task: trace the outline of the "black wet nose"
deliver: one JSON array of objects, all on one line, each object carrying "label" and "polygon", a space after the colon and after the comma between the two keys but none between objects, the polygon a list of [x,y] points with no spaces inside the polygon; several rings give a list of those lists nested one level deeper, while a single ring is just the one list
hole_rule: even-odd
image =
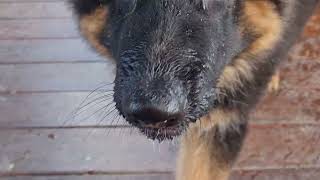
[{"label": "black wet nose", "polygon": [[176,112],[171,112],[163,108],[149,107],[142,107],[138,108],[133,108],[129,109],[128,114],[129,118],[133,123],[144,127],[157,128],[163,128],[176,126],[181,121],[183,117],[183,113],[178,111]]}]

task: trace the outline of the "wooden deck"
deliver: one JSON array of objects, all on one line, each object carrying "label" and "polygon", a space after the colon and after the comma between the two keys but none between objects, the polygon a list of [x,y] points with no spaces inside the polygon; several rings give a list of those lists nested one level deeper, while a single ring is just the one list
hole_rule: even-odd
[{"label": "wooden deck", "polygon": [[[108,101],[99,103],[89,103],[105,94],[98,92],[88,95],[94,89],[113,80],[114,65],[98,56],[86,45],[79,35],[70,10],[64,0],[0,0],[0,179],[9,180],[139,180],[172,180],[178,141],[157,144],[150,141],[128,126],[114,114],[95,113],[109,103]],[[253,116],[250,127],[250,132],[233,174],[232,180],[319,180],[320,174],[320,36],[320,9],[318,9],[298,42],[293,48],[287,61],[281,68],[282,79],[279,94],[266,96]],[[85,106],[72,118],[73,112],[85,98]],[[104,89],[110,89],[113,85],[106,85]]]}]

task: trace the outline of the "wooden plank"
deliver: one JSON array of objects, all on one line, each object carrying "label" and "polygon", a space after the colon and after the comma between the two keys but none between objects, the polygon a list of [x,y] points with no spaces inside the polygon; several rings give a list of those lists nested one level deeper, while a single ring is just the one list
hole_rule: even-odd
[{"label": "wooden plank", "polygon": [[[302,41],[293,48],[287,63],[282,65],[280,70],[281,78],[280,91],[276,94],[268,94],[260,104],[258,107],[258,111],[255,112],[254,117],[257,119],[270,121],[270,120],[278,122],[281,121],[288,121],[302,123],[308,122],[315,123],[319,122],[320,116],[320,64],[320,52],[318,51],[320,46],[320,38]],[[304,51],[311,51],[304,56]]]},{"label": "wooden plank", "polygon": [[[134,131],[130,133],[130,129],[113,129],[110,131],[103,129],[61,129],[49,130],[41,129],[35,130],[1,130],[0,135],[1,173],[51,172],[98,171],[106,172],[159,171],[164,172],[174,170],[175,158],[177,147],[167,142],[160,144],[154,144],[141,135]],[[297,125],[293,126],[285,125],[255,125],[250,127],[250,132],[247,138],[242,152],[235,168],[238,170],[254,169],[303,168],[319,167],[320,163],[319,140],[320,136],[319,125]]]},{"label": "wooden plank", "polygon": [[77,91],[81,90],[92,91],[102,83],[109,83],[113,82],[114,78],[113,72],[115,67],[110,63],[106,62],[107,63],[86,63],[64,64],[60,63],[56,64],[32,64],[0,65],[0,85],[4,92],[5,91],[17,92],[24,91]]},{"label": "wooden plank", "polygon": [[262,170],[258,170],[238,171],[234,172],[231,177],[230,180],[318,180],[320,176],[320,172],[318,168],[313,169],[309,169],[302,168],[298,169],[280,169]]},{"label": "wooden plank", "polygon": [[[257,170],[235,171],[233,173],[229,180],[246,180],[250,179],[259,180],[316,180],[320,177],[320,173],[319,169],[305,169],[289,169],[267,170]],[[72,176],[26,176],[12,177],[8,177],[2,178],[8,180],[89,180],[87,179],[94,180],[174,180],[174,174],[162,174],[160,175],[94,175]]]},{"label": "wooden plank", "polygon": [[[54,176],[36,177],[32,176],[12,177],[6,177],[6,180],[89,180],[87,179],[94,180],[174,180],[174,176],[171,174],[162,174],[160,175],[103,175],[98,176],[94,175],[74,176]],[[1,180],[1,176],[0,178]]]},{"label": "wooden plank", "polygon": [[115,171],[119,172],[134,171],[168,171],[174,169],[176,148],[168,143],[164,143],[160,145],[156,143],[154,144],[134,130],[131,134],[131,129],[111,129],[110,133],[107,129],[74,129],[70,130],[60,129],[54,130],[0,130],[0,149],[1,161],[0,174],[7,172],[13,173],[30,172],[46,172],[50,171],[54,172],[83,171]]},{"label": "wooden plank", "polygon": [[[119,125],[125,125],[124,121],[116,116],[117,112],[115,111],[109,114],[107,113],[114,109],[114,104],[109,105],[112,100],[112,96],[103,96],[110,93],[108,92],[101,94],[95,93],[87,97],[91,93],[87,92],[79,92],[77,93],[44,93],[22,94],[7,94],[0,95],[0,112],[1,116],[0,121],[0,128],[34,127],[54,127],[87,126]],[[85,100],[85,101],[81,106],[80,104]],[[112,90],[112,87],[108,88]],[[84,107],[80,109],[79,107]]]},{"label": "wooden plank", "polygon": [[237,164],[238,167],[249,167],[249,169],[262,168],[274,169],[281,168],[294,168],[315,167],[319,167],[320,163],[320,153],[319,149],[320,145],[320,124],[312,124],[308,125],[302,124],[272,124],[258,125],[252,124],[249,130],[249,134],[245,141],[245,145],[243,149]]},{"label": "wooden plank", "polygon": [[0,20],[0,39],[11,39],[44,38],[72,38],[79,37],[78,29],[76,24],[74,20],[72,19],[29,19],[25,20]]},{"label": "wooden plank", "polygon": [[0,19],[18,19],[39,18],[68,18],[72,17],[72,12],[70,7],[66,2],[60,1],[54,1],[50,2],[24,2],[14,3],[6,2],[0,3]]},{"label": "wooden plank", "polygon": [[0,0],[0,3],[13,3],[28,2],[64,2],[69,0]]},{"label": "wooden plank", "polygon": [[307,122],[314,123],[318,123],[320,118],[320,61],[320,8],[318,8],[314,15],[307,24],[301,38],[291,50],[287,59],[282,65],[280,69],[281,80],[280,84],[280,88],[277,94],[268,94],[260,104],[258,109],[255,113],[255,119],[278,122],[281,121],[287,121],[299,123],[303,123]]},{"label": "wooden plank", "polygon": [[61,61],[65,62],[76,61],[87,61],[98,60],[103,61],[103,58],[93,51],[90,48],[84,41],[83,39],[38,39],[36,40],[0,40],[0,63],[17,63],[24,62],[22,63],[35,62],[52,62]]},{"label": "wooden plank", "polygon": [[[71,126],[75,126],[120,125],[126,124],[121,120],[117,121],[113,121],[116,111],[108,115],[107,112],[114,109],[114,105],[109,102],[113,100],[111,94],[113,92],[106,92],[102,94],[99,91],[88,96],[91,92],[67,92],[35,93],[28,93],[16,94],[13,92],[10,94],[0,94],[0,113],[2,117],[0,120],[0,127],[6,127],[10,128],[19,127],[48,127]],[[267,122],[260,119],[252,119],[251,122],[258,123],[266,123],[277,122],[271,119]],[[282,119],[282,123],[292,123],[297,122],[293,119]],[[104,89],[109,90],[113,89],[113,85],[105,85]],[[80,107],[83,107],[73,116],[70,115]],[[288,109],[288,107],[278,107],[279,110]],[[300,121],[301,124],[309,122],[307,121]],[[282,114],[282,117],[286,116],[291,114]],[[107,105],[106,109],[102,108]],[[79,104],[83,101],[82,105]]]},{"label": "wooden plank", "polygon": [[[114,104],[108,105],[112,99],[112,95],[107,95],[112,92],[107,92],[103,94],[99,94],[100,92],[95,93],[86,98],[91,92],[64,92],[56,93],[58,92],[46,93],[28,93],[16,94],[13,90],[12,94],[0,94],[0,113],[2,117],[0,120],[0,127],[6,127],[10,128],[19,127],[48,127],[71,126],[81,126],[114,125],[124,125],[123,121],[111,121],[116,114],[116,111],[107,115],[108,110],[113,110]],[[259,123],[264,122],[268,123],[276,121],[270,119],[268,122],[257,119],[252,119],[252,122]],[[294,123],[295,119],[282,119],[282,122],[290,123]],[[83,107],[73,116],[70,115],[80,107]],[[105,89],[112,90],[112,85],[108,85]],[[307,121],[300,121],[301,124],[309,122]],[[279,107],[280,110],[287,107]],[[282,114],[282,117],[288,115]],[[107,105],[106,109],[102,108]],[[79,104],[83,101],[82,105]],[[105,98],[107,99],[100,99]]]}]

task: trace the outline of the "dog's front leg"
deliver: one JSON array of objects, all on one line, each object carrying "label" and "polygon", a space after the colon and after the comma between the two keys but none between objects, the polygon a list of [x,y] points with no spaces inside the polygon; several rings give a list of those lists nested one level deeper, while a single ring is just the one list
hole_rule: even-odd
[{"label": "dog's front leg", "polygon": [[215,110],[205,117],[201,119],[195,124],[191,125],[182,139],[179,153],[176,180],[227,180],[229,176],[232,167],[240,150],[246,133],[247,125],[246,121],[236,112],[221,110]]}]

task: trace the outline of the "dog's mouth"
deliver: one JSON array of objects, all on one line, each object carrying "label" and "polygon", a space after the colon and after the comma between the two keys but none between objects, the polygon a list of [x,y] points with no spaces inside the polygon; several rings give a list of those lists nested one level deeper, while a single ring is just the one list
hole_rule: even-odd
[{"label": "dog's mouth", "polygon": [[181,135],[183,131],[183,128],[178,126],[176,127],[158,128],[143,127],[139,127],[139,130],[149,138],[153,140],[157,140],[161,141],[166,140],[172,140],[173,138]]},{"label": "dog's mouth", "polygon": [[142,133],[147,136],[147,138],[154,140],[162,141],[167,140],[171,140],[176,137],[180,136],[184,131],[187,125],[187,123],[182,123],[180,122],[167,120],[167,121],[162,122],[154,124],[146,124],[140,121],[138,122],[132,122],[131,120],[131,124],[139,129],[141,133]]}]

